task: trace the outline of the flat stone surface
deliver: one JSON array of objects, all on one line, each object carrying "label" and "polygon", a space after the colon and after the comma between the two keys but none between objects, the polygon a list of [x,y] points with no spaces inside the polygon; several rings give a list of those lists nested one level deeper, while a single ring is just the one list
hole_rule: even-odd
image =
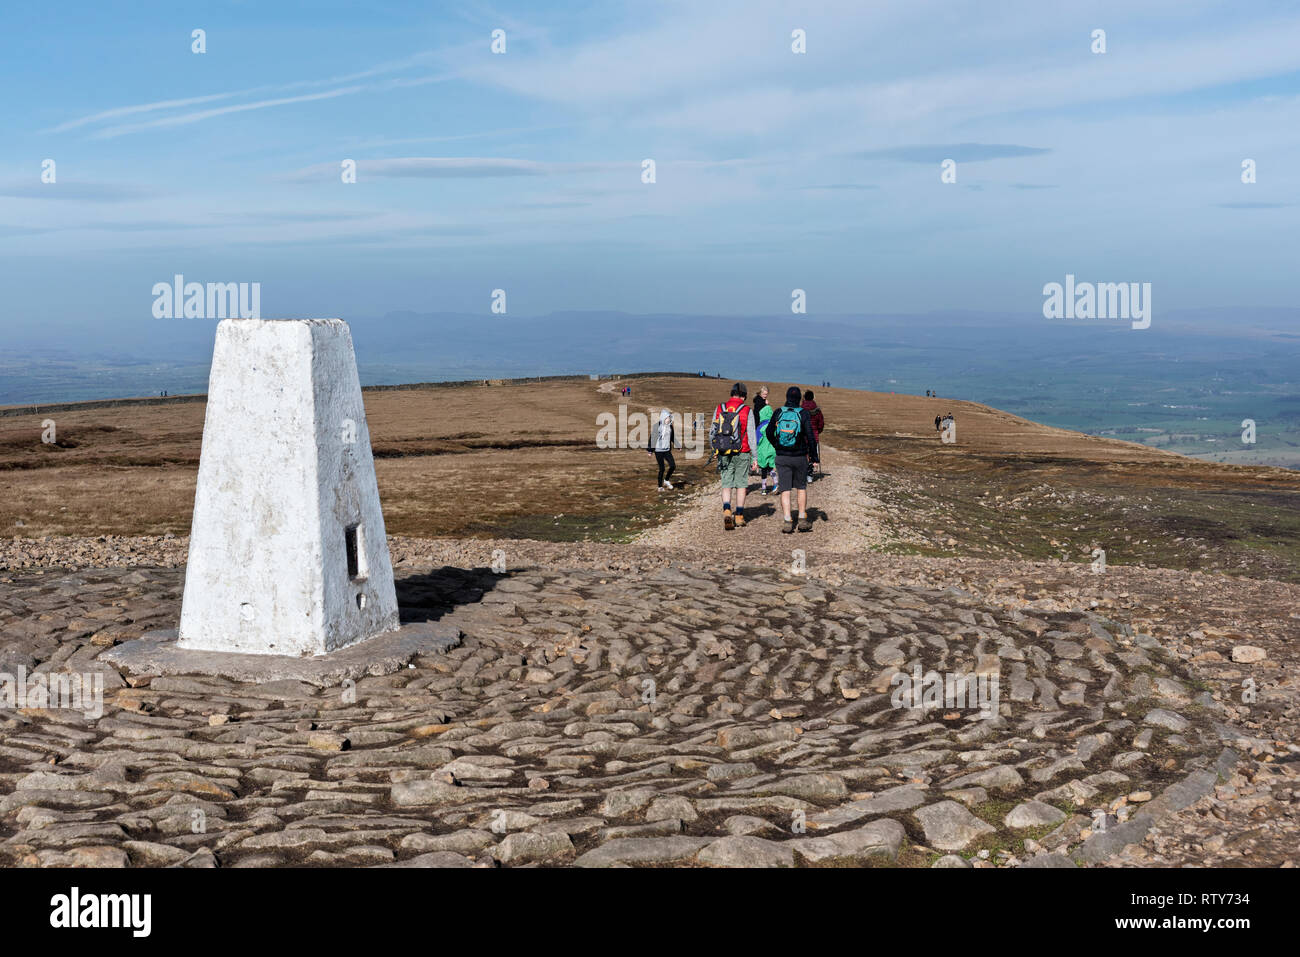
[{"label": "flat stone surface", "polygon": [[788,844],[752,836],[728,836],[715,841],[704,848],[697,856],[697,862],[711,867],[776,868],[789,868],[795,866],[794,852]]},{"label": "flat stone surface", "polygon": [[259,682],[293,680],[327,688],[349,679],[391,674],[403,668],[416,656],[443,653],[461,643],[461,630],[453,626],[432,622],[411,624],[326,655],[300,658],[286,656],[185,650],[176,646],[176,630],[153,631],[103,652],[98,660],[121,667],[132,674],[177,675],[212,675],[238,681]]},{"label": "flat stone surface", "polygon": [[580,856],[574,863],[579,867],[605,867],[623,864],[649,864],[680,863],[692,860],[701,849],[712,842],[707,839],[673,836],[654,838],[620,838],[611,840]]},{"label": "flat stone surface", "polygon": [[1052,853],[1036,855],[1022,862],[1019,866],[1030,868],[1073,868],[1077,866],[1070,858],[1062,854]]},{"label": "flat stone surface", "polygon": [[1037,800],[1033,800],[1018,805],[1006,815],[1004,822],[1009,828],[1018,829],[1043,826],[1058,823],[1066,819],[1066,815],[1060,809]]},{"label": "flat stone surface", "polygon": [[[1141,646],[1118,624],[1072,605],[1064,609],[1012,595],[1005,605],[970,597],[938,564],[929,587],[847,567],[794,578],[782,569],[687,564],[642,564],[584,543],[559,546],[530,566],[507,544],[511,573],[490,572],[491,543],[424,544],[456,563],[413,565],[411,545],[399,557],[398,596],[405,615],[458,629],[462,642],[440,654],[418,654],[390,673],[356,677],[355,697],[305,680],[245,680],[217,674],[134,674],[98,657],[109,646],[176,621],[183,570],[151,567],[0,572],[0,671],[38,668],[103,675],[102,714],[0,709],[0,866],[53,866],[96,861],[117,866],[572,866],[737,866],[737,862],[835,866],[899,863],[927,867],[947,852],[901,815],[931,815],[922,805],[959,800],[1005,849],[1029,835],[1026,851],[967,860],[975,869],[1019,866],[1037,855],[1061,855],[1089,866],[1174,862],[1279,863],[1294,855],[1297,771],[1274,711],[1239,706],[1241,668],[1226,661],[1234,636],[1220,638],[1223,706],[1198,689],[1207,679],[1164,650],[1168,637]],[[998,650],[1008,690],[1014,674],[1034,688],[1027,700],[1003,694],[997,719],[947,719],[945,709],[893,708],[869,650],[886,638],[926,671],[963,672]],[[1035,799],[1075,811],[1043,836],[991,819],[989,799],[1014,808]],[[1196,690],[1189,708],[1158,697],[1160,678]],[[1180,733],[1144,721],[1156,704],[1188,723]],[[1224,746],[1257,755],[1247,778]],[[1108,837],[1086,845],[1102,809],[1109,811]],[[1079,657],[1055,658],[1058,640],[1084,648]],[[1114,807],[1116,800],[1145,790],[1153,799]],[[1111,760],[1131,750],[1138,759],[1118,771]],[[1063,694],[1076,681],[1088,689],[1081,702]],[[771,843],[717,843],[731,834]],[[598,568],[581,565],[587,552],[606,558]],[[993,786],[954,785],[971,774]],[[1270,643],[1270,662],[1282,662],[1285,649]],[[1112,587],[1087,576],[1072,587]],[[1153,736],[1145,750],[1131,743],[1144,731]]]},{"label": "flat stone surface", "polygon": [[1174,732],[1181,732],[1187,729],[1189,722],[1181,716],[1165,709],[1155,709],[1147,713],[1144,719],[1145,723]]},{"label": "flat stone surface", "polygon": [[926,791],[915,786],[903,785],[877,794],[871,797],[852,802],[822,813],[809,816],[807,822],[810,829],[834,828],[870,816],[911,809],[925,803]]},{"label": "flat stone surface", "polygon": [[999,766],[992,768],[960,776],[947,784],[945,788],[958,789],[977,786],[993,790],[1007,791],[1016,789],[1023,785],[1024,781],[1017,769],[1005,766]]},{"label": "flat stone surface", "polygon": [[838,862],[861,862],[874,857],[880,857],[892,861],[898,858],[905,836],[904,830],[898,822],[886,819],[872,822],[860,828],[823,836],[797,839],[790,842],[795,852],[812,865]]},{"label": "flat stone surface", "polygon": [[994,833],[995,829],[969,812],[965,807],[955,801],[943,801],[915,811],[913,815],[922,825],[927,843],[938,850],[955,851],[962,850],[973,841],[984,835]]}]

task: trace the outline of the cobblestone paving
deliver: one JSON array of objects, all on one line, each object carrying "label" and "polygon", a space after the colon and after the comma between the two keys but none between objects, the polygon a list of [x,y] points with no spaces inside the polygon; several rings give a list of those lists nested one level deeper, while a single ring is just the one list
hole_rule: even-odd
[{"label": "cobblestone paving", "polygon": [[[616,573],[593,562],[537,561],[498,577],[486,568],[418,567],[399,549],[399,600],[406,620],[439,619],[462,629],[462,646],[396,674],[325,690],[293,682],[247,685],[215,678],[126,678],[94,657],[109,645],[176,622],[184,570],[154,567],[11,571],[0,584],[0,672],[102,673],[104,713],[89,717],[68,709],[0,708],[0,861],[11,865],[790,866],[838,865],[984,866],[1144,863],[1169,860],[1170,827],[1190,814],[1199,852],[1229,854],[1232,846],[1213,847],[1213,822],[1268,806],[1251,824],[1261,845],[1295,855],[1295,746],[1243,728],[1172,644],[1094,611],[1004,604],[961,589],[885,583],[841,565],[816,574],[696,562],[639,564],[629,550]],[[987,718],[965,703],[895,708],[896,676],[917,671],[998,677],[998,711]],[[1237,758],[1248,752],[1257,758],[1243,775]]]}]

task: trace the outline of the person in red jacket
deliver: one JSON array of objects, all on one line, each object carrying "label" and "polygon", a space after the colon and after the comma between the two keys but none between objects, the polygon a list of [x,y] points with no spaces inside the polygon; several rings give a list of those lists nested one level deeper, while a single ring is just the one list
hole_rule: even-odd
[{"label": "person in red jacket", "polygon": [[810,456],[810,473],[820,473],[820,434],[824,429],[825,423],[823,414],[814,399],[814,394],[812,390],[804,390],[802,408],[808,411],[813,433],[813,445],[815,449],[815,454]]},{"label": "person in red jacket", "polygon": [[[754,450],[757,446],[755,419],[746,403],[747,391],[745,384],[737,382],[732,387],[730,397],[716,408],[710,431],[710,446],[717,452],[723,508],[724,530],[730,530],[746,525],[744,508]],[[735,511],[731,510],[733,489],[735,496]]]}]

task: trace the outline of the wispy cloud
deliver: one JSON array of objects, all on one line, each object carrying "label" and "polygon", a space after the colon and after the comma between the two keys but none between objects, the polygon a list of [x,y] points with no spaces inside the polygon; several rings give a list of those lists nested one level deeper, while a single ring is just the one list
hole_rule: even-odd
[{"label": "wispy cloud", "polygon": [[855,155],[864,159],[886,159],[912,163],[941,163],[948,158],[958,162],[976,162],[1007,158],[1014,158],[1043,155],[1049,153],[1051,149],[1005,144],[960,143],[941,145],[920,145],[861,152]]},{"label": "wispy cloud", "polygon": [[826,185],[810,185],[798,187],[796,189],[812,191],[866,191],[875,190],[880,187],[870,184],[828,184]]},{"label": "wispy cloud", "polygon": [[110,138],[156,128],[183,125],[194,123],[217,116],[286,105],[334,98],[360,92],[365,86],[354,86],[313,94],[271,99],[178,115],[145,122],[111,127],[99,131],[92,136],[97,139]]},{"label": "wispy cloud", "polygon": [[99,202],[111,203],[137,200],[154,194],[153,190],[141,187],[112,183],[84,182],[68,182],[62,181],[48,184],[36,182],[10,182],[0,183],[0,196],[28,200]]},{"label": "wispy cloud", "polygon": [[164,100],[115,108],[75,119],[40,132],[45,133],[60,133],[87,125],[131,115],[190,106],[216,101],[250,93],[255,90],[245,90],[179,99]]},{"label": "wispy cloud", "polygon": [[426,65],[444,55],[439,51],[427,50],[358,71],[321,79],[302,80],[184,98],[175,98],[108,109],[67,121],[42,132],[59,133],[141,114],[172,110],[273,91],[285,92],[297,89],[344,84],[354,85],[317,93],[269,98],[212,110],[190,112],[146,122],[109,126],[94,133],[92,138],[110,138],[157,128],[184,125],[223,115],[349,95],[365,89],[397,88],[424,85],[452,78],[455,74],[443,73],[393,79],[380,84],[354,84],[357,80],[366,80]]},{"label": "wispy cloud", "polygon": [[[542,176],[566,173],[639,168],[636,162],[582,162],[548,163],[515,158],[475,157],[402,157],[397,158],[357,160],[357,177],[396,178],[478,178]],[[338,161],[313,165],[288,174],[286,179],[296,182],[311,182],[337,177],[341,168]]]}]

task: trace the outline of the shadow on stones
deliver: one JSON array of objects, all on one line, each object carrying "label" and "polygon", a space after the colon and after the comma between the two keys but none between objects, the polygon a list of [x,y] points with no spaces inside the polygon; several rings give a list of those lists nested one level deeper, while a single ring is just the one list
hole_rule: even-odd
[{"label": "shadow on stones", "polygon": [[510,577],[510,573],[498,574],[486,567],[468,569],[450,566],[446,566],[425,573],[395,579],[395,584],[400,620],[403,624],[415,622],[436,621],[459,606],[477,603],[503,579]]}]

